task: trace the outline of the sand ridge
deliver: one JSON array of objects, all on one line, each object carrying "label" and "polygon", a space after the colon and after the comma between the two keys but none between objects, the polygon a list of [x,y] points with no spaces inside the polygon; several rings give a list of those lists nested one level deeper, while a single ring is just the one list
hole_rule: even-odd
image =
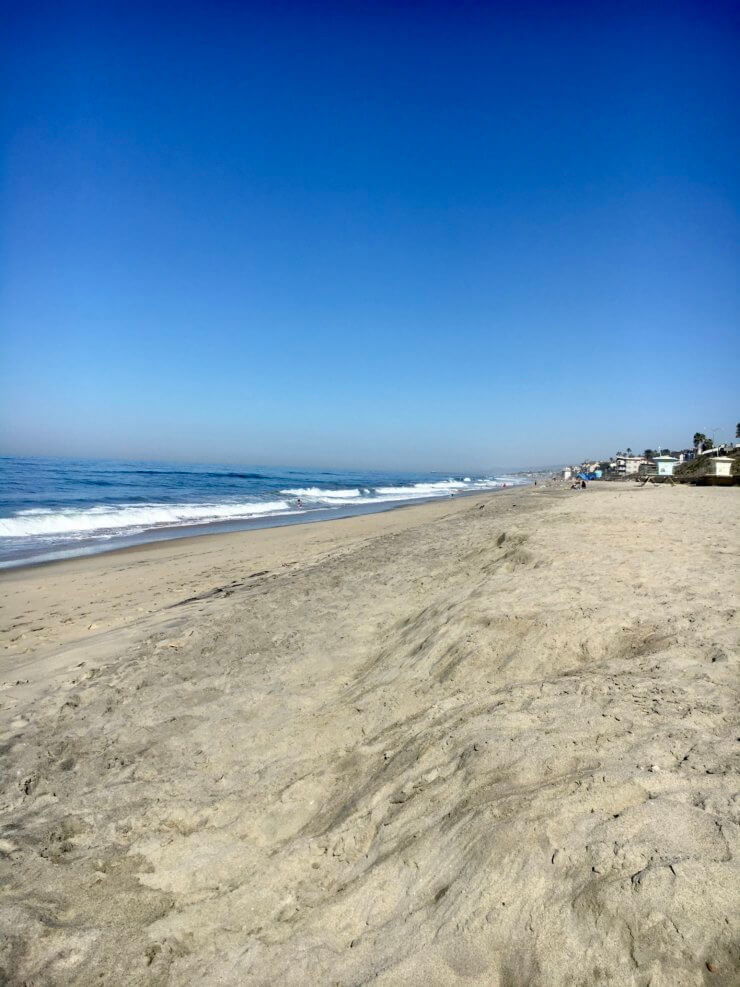
[{"label": "sand ridge", "polygon": [[[148,593],[152,611],[121,616],[93,640],[52,641],[35,652],[6,654],[7,667],[50,667],[52,689],[8,689],[3,737],[2,968],[9,983],[142,984],[574,984],[672,985],[735,982],[738,969],[737,622],[737,496],[734,490],[626,486],[585,492],[519,491],[318,526],[308,534],[253,533],[242,539],[158,548],[147,556],[169,579],[167,591],[131,585],[136,566],[118,572],[120,600]],[[64,564],[69,600],[76,581],[86,587],[127,562],[111,558]],[[41,600],[58,577],[53,566],[33,574]]]}]

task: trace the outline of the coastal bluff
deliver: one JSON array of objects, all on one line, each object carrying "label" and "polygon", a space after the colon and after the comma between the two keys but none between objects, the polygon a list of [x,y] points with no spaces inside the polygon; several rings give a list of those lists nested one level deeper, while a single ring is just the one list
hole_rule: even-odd
[{"label": "coastal bluff", "polygon": [[736,984],[739,973],[740,806],[738,802],[738,489],[593,484],[586,492],[542,486],[468,497],[325,523],[170,542],[2,574],[0,897],[0,982],[12,985],[420,985],[683,987]]}]

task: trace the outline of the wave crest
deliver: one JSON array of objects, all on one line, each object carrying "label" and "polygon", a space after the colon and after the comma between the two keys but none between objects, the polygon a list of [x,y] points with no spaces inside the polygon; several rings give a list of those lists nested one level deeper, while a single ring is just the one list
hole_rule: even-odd
[{"label": "wave crest", "polygon": [[284,500],[235,504],[175,504],[171,505],[151,504],[132,506],[127,505],[98,507],[77,511],[71,510],[55,512],[47,510],[32,510],[21,513],[11,518],[0,518],[0,537],[25,537],[29,536],[75,534],[115,531],[125,534],[128,528],[148,528],[194,524],[218,521],[245,519],[290,511],[290,505]]}]

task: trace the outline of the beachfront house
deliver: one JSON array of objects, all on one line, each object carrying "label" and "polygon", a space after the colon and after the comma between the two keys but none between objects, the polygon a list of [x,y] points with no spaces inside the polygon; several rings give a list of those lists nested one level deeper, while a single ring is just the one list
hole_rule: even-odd
[{"label": "beachfront house", "polygon": [[648,462],[644,457],[627,455],[619,453],[615,458],[615,464],[614,471],[620,475],[637,475],[640,465]]},{"label": "beachfront house", "polygon": [[670,455],[662,455],[654,457],[654,462],[656,466],[656,474],[659,476],[672,476],[675,466],[678,461],[676,458]]}]

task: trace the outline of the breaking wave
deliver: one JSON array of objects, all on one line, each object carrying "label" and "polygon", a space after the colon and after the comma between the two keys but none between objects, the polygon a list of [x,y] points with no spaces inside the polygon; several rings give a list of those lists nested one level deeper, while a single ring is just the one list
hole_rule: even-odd
[{"label": "breaking wave", "polygon": [[280,493],[285,495],[302,498],[309,498],[316,499],[321,498],[341,500],[350,500],[360,497],[361,493],[361,489],[342,489],[334,490],[315,487],[307,487],[305,488],[292,488],[281,490]]},{"label": "breaking wave", "polygon": [[451,477],[445,480],[420,482],[414,484],[332,489],[315,486],[299,487],[282,489],[280,493],[286,496],[301,499],[304,507],[310,505],[321,506],[364,505],[426,499],[449,496],[457,493],[498,489],[505,484],[510,485],[521,483],[521,479],[492,477],[474,480],[469,477],[459,478]]},{"label": "breaking wave", "polygon": [[16,537],[107,532],[119,532],[123,534],[130,528],[144,529],[166,526],[175,526],[250,518],[290,511],[290,505],[284,500],[266,502],[221,504],[185,504],[165,505],[158,504],[93,507],[81,511],[67,510],[57,512],[47,509],[35,509],[24,511],[11,518],[0,518],[0,537]]}]

